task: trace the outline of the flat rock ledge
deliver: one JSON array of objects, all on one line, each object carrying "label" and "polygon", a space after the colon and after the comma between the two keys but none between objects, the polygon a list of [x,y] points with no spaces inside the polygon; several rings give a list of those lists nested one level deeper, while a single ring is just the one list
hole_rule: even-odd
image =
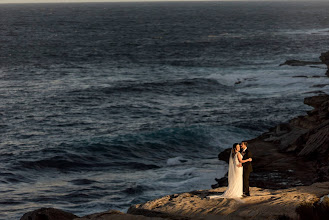
[{"label": "flat rock ledge", "polygon": [[286,189],[275,190],[255,187],[251,187],[251,196],[239,199],[226,199],[222,198],[216,199],[208,199],[207,196],[214,195],[219,195],[225,191],[227,187],[221,187],[216,189],[192,191],[193,192],[169,195],[141,204],[131,206],[126,214],[116,210],[110,210],[105,212],[97,213],[81,217],[75,215],[58,209],[50,208],[42,208],[25,214],[20,220],[166,220],[215,220],[222,219],[237,220],[244,219],[261,220],[265,219],[272,220],[305,220],[313,219],[320,220],[329,218],[329,182],[323,182],[321,183],[316,183],[310,186],[302,186]]},{"label": "flat rock ledge", "polygon": [[260,219],[301,219],[296,212],[296,208],[307,203],[311,204],[318,203],[325,196],[329,194],[329,182],[324,182],[320,183],[316,183],[310,186],[302,186],[286,189],[274,190],[251,187],[251,196],[240,199],[242,200],[226,199],[222,198],[218,199],[208,199],[207,196],[212,195],[219,195],[225,191],[227,187],[222,187],[210,190],[203,190],[186,193],[170,195],[141,204],[131,206],[128,211],[129,214],[136,214],[151,217],[162,217],[172,219]]}]

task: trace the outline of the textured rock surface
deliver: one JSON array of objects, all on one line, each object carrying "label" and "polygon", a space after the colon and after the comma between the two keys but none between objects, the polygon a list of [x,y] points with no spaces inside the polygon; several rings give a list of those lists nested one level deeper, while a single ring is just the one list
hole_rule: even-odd
[{"label": "textured rock surface", "polygon": [[287,216],[291,218],[297,219],[297,214],[295,211],[298,206],[305,202],[315,202],[320,200],[320,198],[329,193],[329,182],[325,182],[321,183],[317,183],[310,186],[304,186],[281,190],[277,190],[263,189],[255,187],[251,187],[251,196],[240,200],[228,199],[207,199],[206,196],[220,194],[225,191],[226,187],[223,187],[211,190],[203,190],[186,193],[170,195],[141,204],[133,206],[128,210],[128,213],[137,213],[149,216],[158,216],[165,215],[172,218],[179,218],[182,216],[189,218],[214,219],[242,219],[276,219],[281,216]]}]

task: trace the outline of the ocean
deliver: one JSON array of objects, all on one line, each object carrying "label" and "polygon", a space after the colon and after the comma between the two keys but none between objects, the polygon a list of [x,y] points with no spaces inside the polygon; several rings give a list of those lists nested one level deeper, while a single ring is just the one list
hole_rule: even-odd
[{"label": "ocean", "polygon": [[19,219],[24,213],[43,207],[52,207],[68,211],[80,216],[112,209],[127,211],[130,205],[144,202],[165,195],[201,189],[209,189],[215,177],[219,178],[226,174],[227,164],[217,160],[217,154],[234,143],[253,138],[279,123],[284,122],[312,108],[303,104],[305,97],[329,91],[329,78],[325,76],[326,65],[293,67],[278,65],[289,59],[319,61],[320,52],[329,51],[329,2],[193,2],[54,4],[34,4],[0,5],[0,219]]}]

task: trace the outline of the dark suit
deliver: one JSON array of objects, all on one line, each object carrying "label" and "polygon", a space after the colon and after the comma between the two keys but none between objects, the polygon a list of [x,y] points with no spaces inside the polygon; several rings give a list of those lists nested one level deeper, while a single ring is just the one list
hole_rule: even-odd
[{"label": "dark suit", "polygon": [[[253,170],[252,167],[251,162],[245,162],[247,163],[243,163],[243,190],[244,194],[248,195],[250,194],[249,189],[249,178],[250,174]],[[252,155],[248,148],[247,148],[245,152],[242,152],[243,158],[241,159],[245,160],[249,158],[252,158]]]}]

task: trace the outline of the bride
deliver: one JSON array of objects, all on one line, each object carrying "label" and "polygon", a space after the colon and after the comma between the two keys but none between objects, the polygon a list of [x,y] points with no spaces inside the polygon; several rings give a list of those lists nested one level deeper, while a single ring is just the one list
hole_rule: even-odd
[{"label": "bride", "polygon": [[237,143],[235,143],[232,148],[229,160],[228,179],[228,186],[225,192],[222,195],[212,196],[207,197],[211,199],[220,198],[241,198],[243,194],[243,172],[242,163],[243,163],[251,161],[253,160],[250,158],[246,160],[242,160],[242,156],[240,152],[240,145]]}]

